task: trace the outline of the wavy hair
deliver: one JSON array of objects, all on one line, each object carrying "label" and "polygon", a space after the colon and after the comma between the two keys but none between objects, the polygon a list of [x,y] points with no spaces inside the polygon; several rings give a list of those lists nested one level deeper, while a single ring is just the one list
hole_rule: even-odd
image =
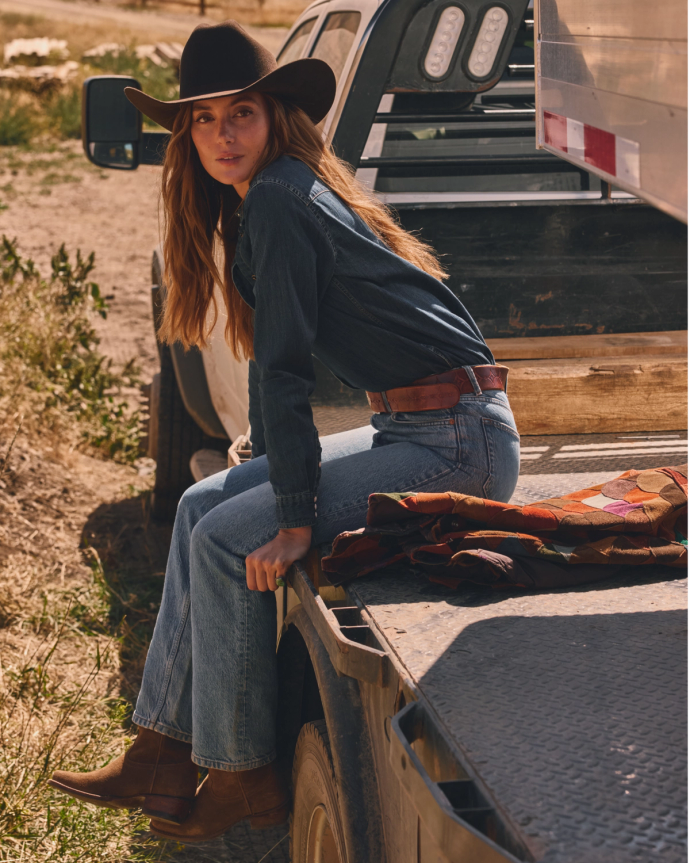
[{"label": "wavy hair", "polygon": [[[166,298],[158,337],[166,343],[179,341],[187,348],[192,345],[206,347],[208,335],[217,321],[218,311],[214,294],[214,284],[219,286],[227,312],[225,337],[236,359],[253,357],[253,310],[245,303],[233,283],[231,271],[237,237],[239,197],[234,188],[212,179],[202,166],[191,136],[192,103],[178,111],[165,157],[162,180],[162,199],[164,215],[164,251]],[[301,160],[340,198],[350,207],[393,252],[440,280],[446,275],[432,248],[402,228],[385,206],[355,178],[352,168],[337,157],[323,141],[320,132],[300,108],[269,95],[263,94],[269,112],[271,133],[266,149],[254,170],[257,174],[284,153]],[[225,258],[222,275],[216,260],[217,242]]]}]

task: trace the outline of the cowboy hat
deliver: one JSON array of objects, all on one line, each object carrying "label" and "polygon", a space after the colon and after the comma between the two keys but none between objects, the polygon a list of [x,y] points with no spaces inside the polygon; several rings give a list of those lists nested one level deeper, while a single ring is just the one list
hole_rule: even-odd
[{"label": "cowboy hat", "polygon": [[336,87],[335,75],[326,62],[312,58],[297,60],[280,67],[271,53],[252,38],[234,19],[213,25],[203,24],[196,27],[190,36],[182,53],[180,67],[180,99],[165,101],[154,98],[133,87],[127,87],[124,91],[128,99],[144,114],[169,131],[181,106],[197,100],[238,94],[247,91],[268,93],[283,98],[302,108],[315,124],[326,116],[334,100]]}]

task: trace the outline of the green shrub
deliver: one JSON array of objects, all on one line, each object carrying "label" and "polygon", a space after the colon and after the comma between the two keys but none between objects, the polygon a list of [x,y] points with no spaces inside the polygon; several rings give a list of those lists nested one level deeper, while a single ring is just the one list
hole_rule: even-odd
[{"label": "green shrub", "polygon": [[0,90],[0,146],[27,145],[39,130],[39,120],[35,106],[31,103],[19,101],[16,96],[8,94]]},{"label": "green shrub", "polygon": [[106,318],[107,308],[96,283],[88,279],[94,266],[94,253],[85,258],[77,251],[75,262],[71,262],[63,244],[52,260],[52,273],[48,280],[42,279],[32,261],[20,258],[15,243],[4,236],[0,245],[0,422],[19,413],[43,431],[51,431],[62,439],[93,448],[119,461],[130,462],[137,458],[141,434],[139,413],[131,410],[121,395],[123,388],[138,386],[138,371],[132,360],[120,372],[113,369],[111,361],[98,351],[99,339],[91,323],[94,313]]},{"label": "green shrub", "polygon": [[45,100],[45,111],[48,122],[52,130],[62,139],[79,139],[81,135],[81,90],[77,87],[72,87],[66,90],[54,92]]}]

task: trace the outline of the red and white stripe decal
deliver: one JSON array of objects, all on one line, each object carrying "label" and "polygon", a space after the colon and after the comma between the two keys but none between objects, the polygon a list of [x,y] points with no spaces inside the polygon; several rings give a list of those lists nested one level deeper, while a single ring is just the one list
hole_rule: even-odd
[{"label": "red and white stripe decal", "polygon": [[640,187],[640,162],[639,143],[621,137],[581,122],[544,110],[544,125],[545,143],[562,151],[634,187]]}]

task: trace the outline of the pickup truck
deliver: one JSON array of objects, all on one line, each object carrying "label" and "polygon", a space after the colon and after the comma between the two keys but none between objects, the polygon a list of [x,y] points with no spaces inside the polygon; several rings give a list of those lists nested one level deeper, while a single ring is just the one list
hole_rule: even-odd
[{"label": "pickup truck", "polygon": [[[293,775],[292,863],[487,863],[497,861],[559,863],[620,863],[685,860],[684,580],[646,569],[588,587],[543,593],[497,594],[432,585],[409,565],[334,588],[319,567],[320,549],[293,567],[287,588],[278,590],[278,658],[280,670],[280,758]],[[278,56],[279,63],[311,55],[329,61],[338,79],[337,98],[321,132],[371,190],[444,255],[450,285],[470,310],[497,357],[511,367],[509,394],[523,438],[524,469],[512,502],[527,503],[603,481],[623,469],[684,461],[686,248],[684,225],[589,171],[535,148],[534,19],[528,0],[327,0],[311,4],[294,23]],[[192,481],[246,458],[247,405],[245,364],[235,362],[222,339],[222,324],[204,352],[160,345],[161,370],[151,389],[150,453],[158,460],[153,513],[171,518],[179,495]],[[159,162],[166,134],[147,131],[121,92],[133,79],[98,77],[85,82],[83,130],[86,155],[102,167],[129,168]],[[367,423],[370,416],[363,393],[347,390],[319,365],[312,403],[317,428],[324,435]],[[449,8],[462,19],[449,61],[438,62],[438,19]],[[164,289],[160,251],[153,251],[153,322],[158,320]]]}]

